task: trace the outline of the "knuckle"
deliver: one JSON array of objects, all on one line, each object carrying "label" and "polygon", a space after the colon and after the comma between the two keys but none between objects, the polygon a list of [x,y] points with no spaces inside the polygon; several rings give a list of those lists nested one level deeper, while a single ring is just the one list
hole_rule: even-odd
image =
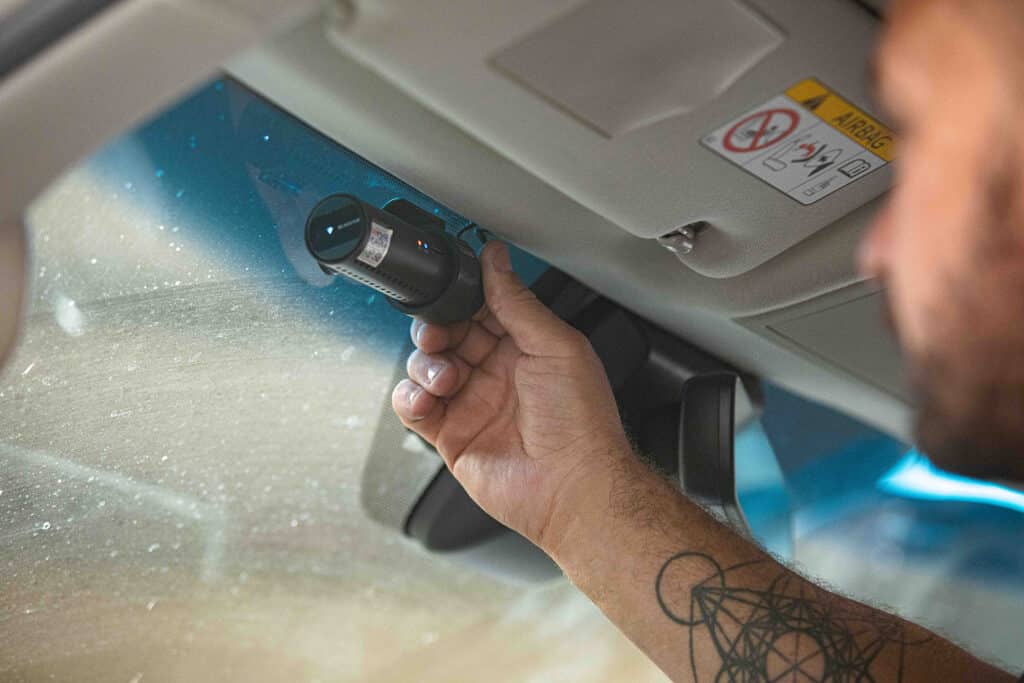
[{"label": "knuckle", "polygon": [[497,296],[499,297],[494,297],[488,301],[488,307],[495,316],[501,317],[507,309],[509,301],[508,296]]},{"label": "knuckle", "polygon": [[437,436],[433,445],[440,455],[447,461],[451,460],[458,452],[460,445],[458,438],[452,434],[451,430],[442,430]]},{"label": "knuckle", "polygon": [[451,397],[455,395],[460,388],[462,381],[462,371],[457,364],[452,364],[449,369],[441,373],[437,380],[439,393],[447,397]]},{"label": "knuckle", "polygon": [[541,305],[533,291],[524,286],[520,286],[517,290],[512,293],[508,297],[512,305],[524,307],[528,307],[536,305]]},{"label": "knuckle", "polygon": [[575,355],[584,356],[588,356],[593,353],[593,347],[588,337],[577,329],[569,327],[566,331],[564,337],[561,341],[561,347]]},{"label": "knuckle", "polygon": [[536,300],[536,298],[532,291],[521,285],[511,291],[505,292],[488,302],[488,306],[495,315],[500,315],[512,308],[518,307]]}]

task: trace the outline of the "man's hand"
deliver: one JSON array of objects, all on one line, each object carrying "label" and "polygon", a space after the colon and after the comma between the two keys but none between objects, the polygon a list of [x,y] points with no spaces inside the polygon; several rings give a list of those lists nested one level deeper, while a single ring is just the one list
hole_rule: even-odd
[{"label": "man's hand", "polygon": [[512,272],[505,246],[494,244],[485,249],[482,260],[487,307],[471,322],[448,326],[413,324],[412,334],[418,348],[408,360],[409,377],[394,390],[393,406],[405,424],[434,444],[466,491],[489,513],[544,548],[580,588],[674,680],[870,680],[906,683],[942,680],[1009,682],[1010,677],[912,624],[832,594],[796,576],[686,500],[670,484],[636,460],[626,439],[605,373],[587,340],[544,307]]},{"label": "man's hand", "polygon": [[586,337],[558,318],[525,287],[512,270],[506,246],[492,242],[483,250],[482,263],[486,305],[473,321],[444,327],[415,321],[411,331],[417,350],[408,359],[408,377],[393,392],[393,408],[405,424],[434,445],[463,487],[485,511],[542,547],[562,534],[560,509],[569,514],[578,497],[586,494],[586,478],[631,453],[604,370]]}]

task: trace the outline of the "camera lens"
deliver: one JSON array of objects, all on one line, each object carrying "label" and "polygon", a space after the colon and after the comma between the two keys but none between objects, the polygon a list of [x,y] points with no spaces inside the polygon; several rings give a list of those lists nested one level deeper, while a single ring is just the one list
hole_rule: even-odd
[{"label": "camera lens", "polygon": [[307,239],[311,251],[318,260],[324,263],[335,263],[343,260],[352,254],[362,241],[367,223],[365,214],[359,202],[353,198],[345,195],[336,195],[322,202],[311,217],[307,229]]}]

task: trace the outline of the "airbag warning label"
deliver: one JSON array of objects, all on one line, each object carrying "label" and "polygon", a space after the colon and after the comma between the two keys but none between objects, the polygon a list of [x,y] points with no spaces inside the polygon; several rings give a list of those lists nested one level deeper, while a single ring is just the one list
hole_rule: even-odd
[{"label": "airbag warning label", "polygon": [[804,205],[813,204],[889,163],[894,157],[894,136],[891,130],[816,80],[808,79],[797,84],[778,97],[724,125],[703,139],[703,145]]}]

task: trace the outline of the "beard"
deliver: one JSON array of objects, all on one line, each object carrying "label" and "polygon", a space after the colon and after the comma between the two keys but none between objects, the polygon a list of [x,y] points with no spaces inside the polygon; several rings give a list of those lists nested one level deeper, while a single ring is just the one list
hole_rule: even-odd
[{"label": "beard", "polygon": [[1009,210],[1017,197],[1011,197],[1004,178],[989,188],[988,214],[975,225],[979,236],[969,257],[969,266],[959,273],[945,273],[942,303],[928,308],[932,331],[927,348],[908,351],[909,378],[916,407],[915,438],[920,449],[941,469],[968,476],[1024,483],[1024,228],[1024,224]]},{"label": "beard", "polygon": [[[912,361],[912,385],[917,405],[914,430],[918,446],[937,467],[950,472],[978,478],[1024,482],[1024,382],[1019,378],[997,378],[993,373],[977,372],[976,367],[960,365],[956,359],[934,355],[918,361]],[[995,359],[988,358],[981,362],[993,363]]]}]

